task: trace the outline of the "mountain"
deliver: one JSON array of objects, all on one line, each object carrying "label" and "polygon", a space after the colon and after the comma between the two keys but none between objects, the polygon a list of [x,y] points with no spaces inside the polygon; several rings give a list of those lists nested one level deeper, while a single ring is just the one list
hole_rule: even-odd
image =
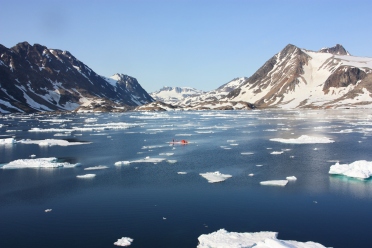
[{"label": "mountain", "polygon": [[351,56],[341,45],[331,48],[321,50],[317,52],[301,49],[293,45],[289,44],[280,52],[267,61],[261,68],[238,87],[227,95],[226,98],[231,101],[248,101],[259,107],[276,107],[288,109],[297,108],[337,108],[360,107],[372,107],[372,58]]},{"label": "mountain", "polygon": [[197,96],[202,94],[206,92],[189,87],[170,87],[164,86],[164,87],[157,91],[150,93],[151,97],[156,100],[159,101],[169,104],[175,103],[184,99],[191,96]]},{"label": "mountain", "polygon": [[217,89],[195,97],[188,97],[175,105],[185,109],[211,109],[232,103],[231,109],[238,109],[236,103],[250,103],[249,107],[266,108],[270,107],[287,109],[302,108],[352,108],[361,107],[368,108],[372,107],[372,58],[351,56],[341,44],[330,48],[324,48],[317,52],[299,48],[289,43],[285,48],[270,59],[249,78],[245,77],[237,78],[223,85]]},{"label": "mountain", "polygon": [[106,78],[99,75],[90,68],[67,51],[55,49],[48,49],[47,47],[37,44],[31,45],[25,41],[9,49],[0,44],[0,113],[20,112],[24,113],[40,111],[70,111],[74,110],[83,111],[125,111],[133,108],[139,105],[154,101],[151,97],[139,84],[135,78],[120,74],[116,74],[110,78]]}]

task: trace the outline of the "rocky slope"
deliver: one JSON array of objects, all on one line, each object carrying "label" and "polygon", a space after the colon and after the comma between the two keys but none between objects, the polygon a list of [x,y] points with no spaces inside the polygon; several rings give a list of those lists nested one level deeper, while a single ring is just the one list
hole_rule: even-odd
[{"label": "rocky slope", "polygon": [[214,109],[223,102],[235,103],[240,102],[250,103],[250,106],[261,108],[271,107],[288,109],[301,108],[352,108],[359,107],[372,108],[372,58],[351,56],[340,44],[330,48],[324,48],[317,52],[299,48],[290,44],[270,59],[249,78],[244,77],[235,79],[213,91],[194,97],[188,97],[175,105],[187,109],[199,109],[203,106],[209,106]]},{"label": "rocky slope", "polygon": [[288,109],[299,108],[337,108],[360,107],[372,107],[372,58],[360,57],[351,56],[341,45],[317,52],[301,49],[293,45],[287,45],[284,49],[269,60],[254,74],[237,88],[229,93],[226,98],[231,101],[248,101],[253,103],[259,107],[276,107]]},{"label": "rocky slope", "polygon": [[48,49],[47,47],[37,44],[31,45],[25,41],[9,49],[0,44],[0,113],[21,112],[52,111],[70,111],[74,110],[89,111],[125,111],[133,108],[139,105],[154,101],[151,97],[139,84],[136,79],[122,74],[117,74],[109,79],[101,76],[96,73],[90,68],[76,58],[69,52],[56,49]]}]

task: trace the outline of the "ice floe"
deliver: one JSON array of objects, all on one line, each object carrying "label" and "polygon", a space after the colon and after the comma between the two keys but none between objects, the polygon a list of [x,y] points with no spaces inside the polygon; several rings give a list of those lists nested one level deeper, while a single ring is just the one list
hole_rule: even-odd
[{"label": "ice floe", "polygon": [[325,248],[325,246],[315,242],[310,241],[306,242],[302,242],[289,240],[283,240],[277,239],[278,232],[260,232],[248,233],[250,232],[243,233],[233,232],[229,232],[224,229],[219,230],[209,234],[204,234],[198,237],[199,244],[198,244],[197,248],[223,247],[236,248],[250,247],[259,248]]},{"label": "ice floe", "polygon": [[58,159],[54,157],[49,157],[51,158],[41,158],[25,159],[21,159],[15,160],[3,165],[1,168],[4,169],[12,169],[33,168],[57,168],[61,167],[68,168],[75,167],[80,165],[79,163],[75,164],[71,164],[67,162],[58,162]]},{"label": "ice floe", "polygon": [[89,144],[92,142],[70,142],[66,140],[54,139],[36,140],[32,140],[28,139],[26,140],[22,139],[22,140],[17,141],[17,143],[26,144],[37,144],[40,146],[65,146],[78,145]]},{"label": "ice floe", "polygon": [[349,164],[339,164],[338,162],[330,167],[329,174],[334,174],[343,175],[349,177],[361,179],[366,179],[372,176],[372,161],[360,160]]},{"label": "ice floe", "polygon": [[106,169],[109,167],[107,166],[97,165],[99,166],[96,166],[84,168],[84,170],[101,170]]},{"label": "ice floe", "polygon": [[83,175],[78,175],[75,177],[85,179],[92,178],[93,178],[97,175],[95,174],[85,174]]},{"label": "ice floe", "polygon": [[285,178],[289,181],[294,181],[298,179],[294,176],[289,176]]},{"label": "ice floe", "polygon": [[16,143],[15,139],[13,138],[7,138],[3,139],[0,139],[0,145],[3,144],[12,144]]},{"label": "ice floe", "polygon": [[163,161],[167,159],[163,158],[152,158],[148,156],[143,159],[141,159],[130,161],[121,161],[115,162],[115,165],[118,166],[124,165],[128,165],[132,163],[158,163]]},{"label": "ice floe", "polygon": [[335,141],[331,139],[326,137],[317,137],[305,135],[301,135],[300,137],[296,138],[282,139],[284,138],[274,138],[269,140],[283,143],[298,144],[307,144],[326,143],[332,143]]},{"label": "ice floe", "polygon": [[261,181],[260,183],[261,185],[276,186],[286,186],[286,185],[288,182],[288,180],[270,180],[268,181]]},{"label": "ice floe", "polygon": [[51,212],[53,210],[51,209],[45,209],[44,212]]},{"label": "ice floe", "polygon": [[177,172],[177,174],[183,175],[187,174],[187,172]]},{"label": "ice floe", "polygon": [[220,182],[224,181],[229,178],[233,176],[228,174],[223,174],[218,171],[215,172],[211,172],[203,173],[198,174],[200,175],[206,179],[207,179],[209,183],[213,183]]},{"label": "ice floe", "polygon": [[283,153],[285,151],[274,151],[269,154],[275,155],[278,155]]},{"label": "ice floe", "polygon": [[251,152],[241,152],[241,155],[252,155],[255,153]]},{"label": "ice floe", "polygon": [[133,239],[128,237],[123,237],[119,239],[115,242],[114,241],[114,245],[119,246],[130,246],[133,241]]}]

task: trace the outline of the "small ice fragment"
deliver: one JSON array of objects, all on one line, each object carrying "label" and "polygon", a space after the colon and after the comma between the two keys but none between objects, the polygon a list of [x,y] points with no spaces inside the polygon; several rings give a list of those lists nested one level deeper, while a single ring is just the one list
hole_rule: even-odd
[{"label": "small ice fragment", "polygon": [[274,151],[269,154],[278,155],[283,153],[283,151],[282,151]]},{"label": "small ice fragment", "polygon": [[183,175],[187,174],[187,172],[177,172],[177,174]]},{"label": "small ice fragment", "polygon": [[114,165],[116,166],[127,165],[128,165],[132,162],[129,161],[118,161],[117,163],[116,161]]},{"label": "small ice fragment", "polygon": [[288,180],[271,180],[267,181],[263,181],[259,183],[262,185],[275,186],[285,186],[288,182]]},{"label": "small ice fragment", "polygon": [[84,175],[78,175],[75,177],[80,178],[86,179],[89,178],[93,178],[97,175],[95,174],[86,174]]},{"label": "small ice fragment", "polygon": [[241,152],[241,155],[252,155],[255,153],[251,152]]},{"label": "small ice fragment", "polygon": [[53,210],[51,209],[47,209],[43,211],[47,212],[51,212]]},{"label": "small ice fragment", "polygon": [[105,166],[100,165],[96,166],[84,168],[84,170],[99,170],[106,169],[109,167]]},{"label": "small ice fragment", "polygon": [[164,218],[163,216],[163,220],[166,220],[165,216]]},{"label": "small ice fragment", "polygon": [[289,181],[294,181],[298,179],[294,176],[289,176],[285,178]]},{"label": "small ice fragment", "polygon": [[33,154],[29,156],[32,158],[35,158],[37,156]]},{"label": "small ice fragment", "polygon": [[123,237],[119,239],[114,243],[114,245],[119,246],[130,246],[133,241],[134,240],[128,237]]},{"label": "small ice fragment", "polygon": [[223,174],[218,171],[215,172],[211,172],[203,173],[198,174],[200,175],[208,180],[209,183],[213,183],[220,182],[224,181],[229,178],[233,175]]},{"label": "small ice fragment", "polygon": [[259,164],[255,166],[260,167],[264,165]]},{"label": "small ice fragment", "polygon": [[253,176],[255,175],[252,173],[251,172],[248,176],[252,177]]},{"label": "small ice fragment", "polygon": [[177,162],[177,160],[168,160],[165,162],[171,163],[172,164]]}]

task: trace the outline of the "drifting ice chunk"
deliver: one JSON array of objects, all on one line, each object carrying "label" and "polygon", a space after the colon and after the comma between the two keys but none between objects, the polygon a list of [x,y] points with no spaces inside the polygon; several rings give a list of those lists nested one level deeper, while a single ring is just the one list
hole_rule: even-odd
[{"label": "drifting ice chunk", "polygon": [[51,212],[53,210],[51,209],[47,209],[43,211],[47,212]]},{"label": "drifting ice chunk", "polygon": [[115,162],[115,166],[128,165],[130,164],[130,161],[117,161],[119,162]]},{"label": "drifting ice chunk", "polygon": [[265,232],[245,233],[229,232],[223,229],[217,231],[209,234],[204,234],[198,237],[199,244],[196,248],[222,247],[237,248],[249,247],[262,248],[324,248],[326,247],[318,243],[312,242],[305,242],[291,241],[281,240],[277,239],[278,233],[274,232]]},{"label": "drifting ice chunk", "polygon": [[97,175],[95,174],[87,174],[83,175],[78,175],[75,177],[80,178],[85,178],[83,179],[88,178],[93,178]]},{"label": "drifting ice chunk", "polygon": [[255,153],[251,152],[241,152],[241,155],[252,155]]},{"label": "drifting ice chunk", "polygon": [[0,144],[12,144],[16,143],[15,139],[13,138],[7,138],[5,139],[0,139]]},{"label": "drifting ice chunk", "polygon": [[288,182],[288,180],[271,180],[269,181],[263,181],[259,183],[262,185],[277,186],[286,186],[286,185]]},{"label": "drifting ice chunk", "polygon": [[269,154],[278,155],[283,153],[283,151],[282,151],[274,151]]},{"label": "drifting ice chunk", "polygon": [[177,160],[167,160],[167,162],[172,164],[177,162]]},{"label": "drifting ice chunk", "polygon": [[133,241],[134,240],[128,237],[123,237],[119,239],[114,243],[114,245],[119,246],[130,246]]},{"label": "drifting ice chunk", "polygon": [[99,165],[98,166],[88,167],[83,170],[99,170],[106,169],[109,167],[105,166]]},{"label": "drifting ice chunk", "polygon": [[335,174],[344,175],[350,177],[362,179],[366,179],[372,176],[372,162],[363,160],[359,160],[354,162],[350,164],[339,164],[338,162],[330,167],[329,174]]},{"label": "drifting ice chunk", "polygon": [[183,175],[187,174],[187,172],[177,172],[177,174]]},{"label": "drifting ice chunk", "polygon": [[198,174],[200,175],[208,180],[209,183],[213,183],[220,182],[224,181],[229,178],[233,176],[232,175],[224,174],[222,174],[218,171],[214,172],[212,172],[202,173]]},{"label": "drifting ice chunk", "polygon": [[307,144],[326,143],[331,143],[335,142],[331,139],[326,137],[314,137],[306,135],[302,135],[296,139],[293,138],[287,139],[278,138],[270,139],[270,141],[274,141],[283,143],[300,144]]},{"label": "drifting ice chunk", "polygon": [[27,144],[37,144],[40,146],[52,146],[56,145],[61,146],[65,146],[78,145],[89,144],[92,142],[70,142],[66,140],[51,139],[39,140],[32,140],[26,139],[28,140],[22,140],[18,141],[18,143]]},{"label": "drifting ice chunk", "polygon": [[44,158],[24,159],[20,159],[12,161],[9,163],[2,166],[1,168],[6,169],[10,169],[31,168],[53,168],[64,167],[66,168],[79,166],[80,164],[79,163],[75,164],[71,164],[67,162],[57,162],[57,158],[53,157],[49,157],[51,158]]},{"label": "drifting ice chunk", "polygon": [[285,178],[289,181],[294,181],[298,179],[294,176],[289,176]]}]

